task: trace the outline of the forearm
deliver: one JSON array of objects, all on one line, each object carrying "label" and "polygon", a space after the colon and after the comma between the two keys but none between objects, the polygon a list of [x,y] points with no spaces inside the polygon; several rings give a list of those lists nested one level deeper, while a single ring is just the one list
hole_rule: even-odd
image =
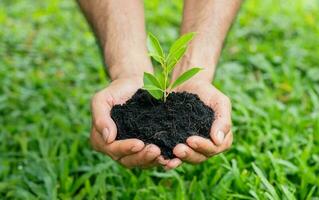
[{"label": "forearm", "polygon": [[202,0],[198,1],[194,0],[184,0],[184,7],[181,34],[189,32],[195,32],[197,33],[184,57],[177,67],[173,74],[173,79],[179,74],[187,69],[195,66],[199,66],[205,68],[199,74],[193,77],[198,79],[212,81],[218,59],[226,36],[229,28],[240,6],[241,0]]},{"label": "forearm", "polygon": [[78,0],[80,6],[87,19],[93,28],[103,50],[104,58],[107,65],[112,80],[124,77],[133,76],[142,76],[144,71],[152,71],[150,59],[147,54],[144,15],[143,1],[139,0],[130,1],[124,0]]}]

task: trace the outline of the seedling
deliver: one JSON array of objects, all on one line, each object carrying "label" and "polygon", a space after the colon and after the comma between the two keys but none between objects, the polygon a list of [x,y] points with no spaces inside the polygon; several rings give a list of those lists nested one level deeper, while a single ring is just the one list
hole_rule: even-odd
[{"label": "seedling", "polygon": [[184,55],[187,49],[189,43],[194,37],[195,33],[188,33],[182,36],[177,40],[173,44],[170,48],[168,53],[164,53],[162,48],[157,38],[153,34],[149,33],[148,37],[149,55],[156,61],[160,64],[161,68],[161,72],[155,75],[145,72],[144,73],[144,84],[143,88],[149,92],[154,98],[163,100],[165,102],[170,92],[178,86],[188,80],[196,74],[202,69],[198,67],[192,68],[188,70],[181,75],[173,82],[171,82],[170,74],[176,65]]}]

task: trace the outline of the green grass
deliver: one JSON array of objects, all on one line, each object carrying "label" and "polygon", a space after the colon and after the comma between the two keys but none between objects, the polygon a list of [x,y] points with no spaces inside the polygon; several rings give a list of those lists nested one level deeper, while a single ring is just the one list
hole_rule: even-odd
[{"label": "green grass", "polygon": [[[231,150],[215,157],[200,165],[194,166],[186,164],[174,171],[166,172],[160,169],[148,170],[127,170],[106,157],[91,150],[88,140],[91,121],[89,107],[90,97],[97,91],[107,86],[108,81],[104,73],[102,60],[93,36],[74,1],[35,1],[1,0],[0,6],[0,199],[260,199],[319,199],[319,25],[319,5],[317,0],[272,0],[246,1],[229,35],[219,66],[214,84],[232,99],[233,106],[234,142]],[[146,2],[147,29],[158,35],[167,48],[178,35],[178,25],[180,21],[182,4],[178,1],[157,1]]]}]

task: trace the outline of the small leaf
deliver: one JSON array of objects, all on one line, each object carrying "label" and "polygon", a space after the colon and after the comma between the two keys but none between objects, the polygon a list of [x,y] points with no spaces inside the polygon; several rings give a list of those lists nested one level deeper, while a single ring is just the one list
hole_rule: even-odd
[{"label": "small leaf", "polygon": [[144,71],[144,75],[143,80],[144,84],[143,88],[148,91],[150,95],[157,99],[161,99],[163,96],[163,92],[161,88],[161,85],[158,80],[155,76],[149,73],[145,72]]},{"label": "small leaf", "polygon": [[168,72],[171,72],[174,68],[177,63],[178,63],[185,53],[187,49],[187,47],[186,46],[181,48],[169,55],[168,62],[167,60],[168,64],[167,66],[168,68]]},{"label": "small leaf", "polygon": [[164,59],[164,58],[161,57],[156,54],[151,53],[147,54],[154,59],[156,61],[161,64],[162,67]]},{"label": "small leaf", "polygon": [[185,72],[175,80],[171,87],[171,89],[173,89],[180,85],[191,78],[192,77],[196,74],[201,70],[203,69],[201,68],[193,68],[189,69],[189,70]]},{"label": "small leaf", "polygon": [[156,99],[160,99],[162,98],[164,93],[160,90],[162,89],[155,87],[157,86],[151,85],[144,85],[143,88],[144,89],[148,91],[148,93]]},{"label": "small leaf", "polygon": [[151,33],[149,33],[148,36],[148,46],[150,54],[154,56],[151,57],[156,57],[155,60],[158,61],[156,58],[161,58],[162,59],[164,58],[164,54],[160,44],[157,38]]},{"label": "small leaf", "polygon": [[145,85],[144,84],[143,89],[150,91],[154,91],[159,90],[157,91],[162,91],[162,89],[157,87],[153,85]]},{"label": "small leaf", "polygon": [[166,89],[165,86],[165,75],[162,73],[157,73],[156,76],[157,79],[160,84],[162,89]]},{"label": "small leaf", "polygon": [[164,89],[161,86],[161,85],[157,78],[153,75],[149,73],[145,72],[144,71],[143,82],[144,80],[144,85],[152,85],[157,87],[161,89]]},{"label": "small leaf", "polygon": [[180,37],[176,42],[174,42],[169,51],[169,54],[171,54],[176,51],[183,47],[187,46],[190,41],[192,40],[196,33],[192,32],[185,34]]}]

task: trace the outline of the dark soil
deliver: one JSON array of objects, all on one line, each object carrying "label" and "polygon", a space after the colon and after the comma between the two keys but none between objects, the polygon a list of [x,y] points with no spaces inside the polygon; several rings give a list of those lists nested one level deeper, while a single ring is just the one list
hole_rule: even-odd
[{"label": "dark soil", "polygon": [[115,105],[111,111],[111,115],[117,126],[117,140],[132,138],[137,138],[148,144],[152,143],[158,146],[161,150],[161,154],[166,158],[174,158],[172,150],[179,143],[185,143],[187,138],[193,135],[198,135],[209,139],[209,136],[211,125],[214,119],[214,111],[202,102],[197,95],[184,92],[180,93],[170,93],[165,103],[152,97],[147,91],[140,89],[134,94],[132,98],[122,105]]}]

